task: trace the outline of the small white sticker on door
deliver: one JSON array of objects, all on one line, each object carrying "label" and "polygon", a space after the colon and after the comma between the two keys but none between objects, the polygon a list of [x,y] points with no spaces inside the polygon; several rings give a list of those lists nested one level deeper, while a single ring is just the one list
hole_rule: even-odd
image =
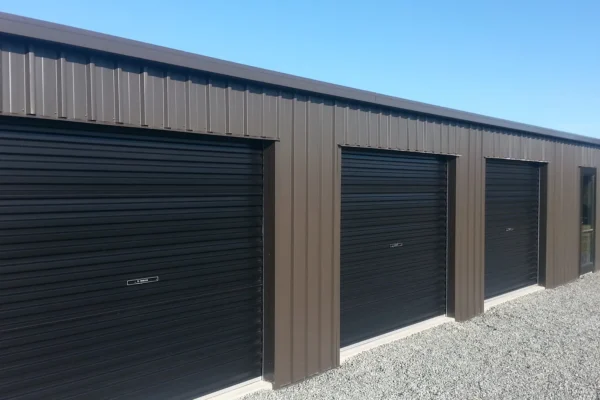
[{"label": "small white sticker on door", "polygon": [[152,277],[140,278],[132,279],[127,281],[127,286],[137,285],[150,283],[154,283],[159,281],[159,277],[158,276],[154,276]]}]

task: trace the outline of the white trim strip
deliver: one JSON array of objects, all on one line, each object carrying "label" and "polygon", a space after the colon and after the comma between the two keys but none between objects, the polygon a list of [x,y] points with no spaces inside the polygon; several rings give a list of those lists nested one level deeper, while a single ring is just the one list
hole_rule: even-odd
[{"label": "white trim strip", "polygon": [[195,399],[196,400],[232,400],[237,399],[260,390],[272,390],[272,383],[264,381],[260,377],[237,384],[221,390],[208,394]]},{"label": "white trim strip", "polygon": [[454,321],[454,319],[446,316],[438,316],[391,332],[342,348],[340,351],[340,363],[342,363],[362,352],[375,348],[412,335],[432,328],[446,323]]},{"label": "white trim strip", "polygon": [[536,284],[524,288],[515,290],[492,298],[488,299],[484,301],[484,312],[496,306],[506,302],[511,301],[516,299],[545,289],[544,287]]}]

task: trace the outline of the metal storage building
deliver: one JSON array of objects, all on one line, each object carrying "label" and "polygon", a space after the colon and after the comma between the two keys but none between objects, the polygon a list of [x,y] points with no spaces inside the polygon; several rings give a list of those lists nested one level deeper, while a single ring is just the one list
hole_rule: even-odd
[{"label": "metal storage building", "polygon": [[340,348],[441,314],[463,321],[482,313],[486,298],[530,285],[554,288],[596,268],[594,261],[597,192],[595,176],[600,159],[600,140],[338,86],[31,19],[0,13],[0,255],[0,391],[6,399],[71,398],[193,398],[236,384],[262,378],[279,388],[340,365]]}]

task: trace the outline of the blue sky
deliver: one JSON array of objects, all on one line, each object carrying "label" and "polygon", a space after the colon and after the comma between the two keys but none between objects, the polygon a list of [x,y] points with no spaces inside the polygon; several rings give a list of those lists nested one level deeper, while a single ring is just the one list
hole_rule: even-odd
[{"label": "blue sky", "polygon": [[600,137],[600,1],[596,0],[412,1],[332,1],[324,0],[285,1],[157,1],[151,0],[55,1],[30,0],[19,2],[6,2],[0,6],[1,11],[52,21],[292,74],[424,102],[586,135]]}]

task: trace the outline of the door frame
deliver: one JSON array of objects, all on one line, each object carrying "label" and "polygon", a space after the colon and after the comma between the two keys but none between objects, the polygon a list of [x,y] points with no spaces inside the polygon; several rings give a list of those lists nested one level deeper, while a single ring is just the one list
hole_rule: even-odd
[{"label": "door frame", "polygon": [[[597,209],[596,205],[597,197],[597,169],[594,167],[579,167],[579,176],[578,205],[579,209],[578,222],[579,239],[578,254],[578,267],[579,275],[581,275],[595,271],[595,264],[596,248],[595,244],[597,219],[596,214]],[[582,197],[583,179],[586,174],[588,175],[592,175],[596,178],[594,182],[593,220],[593,239],[591,242],[592,263],[585,268],[582,266],[581,253],[583,238],[583,233],[581,228],[581,224],[583,216]]]}]

